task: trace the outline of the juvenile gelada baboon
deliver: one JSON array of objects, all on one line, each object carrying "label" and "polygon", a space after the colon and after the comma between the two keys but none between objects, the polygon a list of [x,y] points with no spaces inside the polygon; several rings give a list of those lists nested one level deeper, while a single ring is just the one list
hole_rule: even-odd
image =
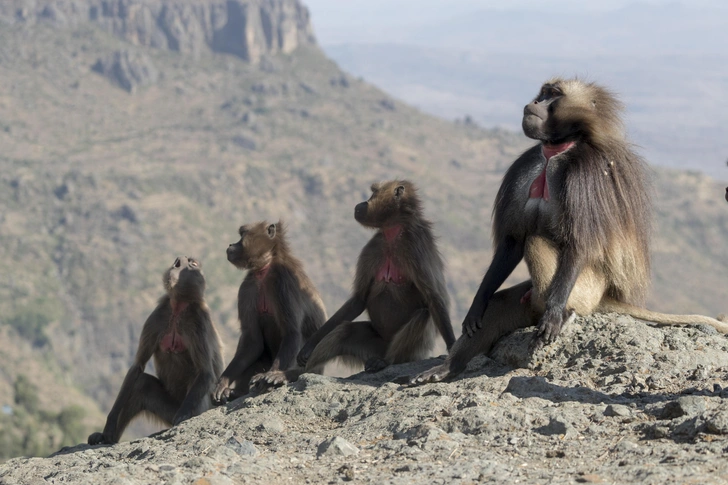
[{"label": "juvenile gelada baboon", "polygon": [[[355,206],[355,219],[364,226],[377,229],[376,233],[362,250],[357,263],[353,295],[311,338],[298,355],[298,363],[308,369],[317,368],[336,356],[364,365],[366,371],[376,372],[390,364],[412,361],[425,357],[433,348],[437,331],[442,335],[449,350],[455,340],[448,309],[449,304],[443,271],[443,263],[432,234],[431,223],[424,218],[416,187],[410,182],[397,180],[372,185],[372,198]],[[352,321],[365,310],[371,321]]]},{"label": "juvenile gelada baboon", "polygon": [[[708,324],[725,334],[728,325],[711,318],[697,315],[670,315],[649,311],[641,307],[650,279],[649,242],[652,209],[645,163],[625,139],[621,116],[621,105],[609,91],[595,84],[575,80],[554,79],[543,85],[537,97],[525,107],[522,125],[525,135],[540,142],[520,156],[507,171],[496,198],[493,221],[494,256],[463,323],[463,334],[451,351],[445,363],[415,377],[413,383],[442,380],[460,373],[475,355],[489,350],[497,339],[517,328],[538,325],[532,344],[532,350],[554,341],[565,322],[575,314],[587,315],[593,312],[617,312],[664,325]],[[532,280],[495,293],[523,258],[526,262]]]},{"label": "juvenile gelada baboon", "polygon": [[223,373],[214,392],[214,400],[224,402],[247,393],[251,384],[260,389],[281,385],[296,380],[302,371],[296,365],[296,356],[304,343],[326,320],[326,311],[318,292],[303,270],[300,261],[293,256],[288,244],[283,223],[271,224],[260,222],[240,227],[239,232],[241,239],[227,248],[227,258],[237,268],[249,270],[240,287],[238,295],[238,311],[241,333],[235,355]]},{"label": "juvenile gelada baboon", "polygon": [[[180,255],[164,273],[163,282],[167,293],[163,296],[143,327],[134,363],[127,373],[115,402],[109,414],[103,432],[95,432],[89,436],[88,443],[92,445],[117,443],[130,421],[141,412],[157,418],[167,425],[176,425],[209,409],[212,405],[210,394],[222,370],[223,363],[220,339],[211,319],[209,310],[204,300],[205,281],[199,261]],[[157,378],[144,372],[146,364],[153,356]]]}]

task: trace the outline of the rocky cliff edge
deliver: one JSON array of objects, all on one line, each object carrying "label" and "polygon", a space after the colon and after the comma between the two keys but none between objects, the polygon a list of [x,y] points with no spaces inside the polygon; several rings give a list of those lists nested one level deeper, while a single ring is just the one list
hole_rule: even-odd
[{"label": "rocky cliff edge", "polygon": [[245,397],[149,438],[103,447],[79,446],[62,450],[49,458],[16,458],[0,467],[0,483],[111,483],[115,484],[176,483],[215,485],[238,483],[463,483],[726,483],[728,439],[728,393],[722,391],[728,377],[728,339],[708,328],[656,328],[633,319],[614,315],[595,315],[569,324],[558,342],[529,359],[526,351],[532,328],[502,339],[490,357],[475,358],[464,375],[455,381],[411,388],[392,382],[433,365],[438,359],[391,367],[376,375],[360,374],[344,379],[305,374],[300,381],[265,394]]}]

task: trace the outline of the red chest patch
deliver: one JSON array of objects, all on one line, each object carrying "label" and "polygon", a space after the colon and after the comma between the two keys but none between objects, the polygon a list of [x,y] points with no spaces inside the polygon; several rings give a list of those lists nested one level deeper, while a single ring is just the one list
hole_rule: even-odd
[{"label": "red chest patch", "polygon": [[565,151],[574,146],[574,142],[569,142],[556,145],[552,145],[542,144],[542,152],[546,160],[543,170],[532,183],[529,190],[529,199],[539,198],[549,202],[550,199],[550,195],[547,177],[546,177],[549,160],[553,157]]},{"label": "red chest patch", "polygon": [[270,265],[266,265],[265,267],[255,272],[255,277],[258,281],[259,284],[257,301],[256,306],[258,313],[263,314],[267,314],[271,313],[271,309],[269,306],[266,295],[266,291],[264,287],[264,281],[270,269]]},{"label": "red chest patch", "polygon": [[381,266],[376,275],[376,281],[382,281],[388,283],[401,284],[407,281],[405,276],[401,270],[395,265],[391,258],[392,257],[387,257],[385,263]]},{"label": "red chest patch", "polygon": [[[382,281],[388,283],[401,284],[407,281],[407,280],[402,270],[396,265],[391,256],[387,255],[385,261],[377,272],[375,279],[377,281]],[[385,241],[392,247],[396,240],[401,234],[403,229],[402,225],[396,225],[394,226],[382,228],[381,231],[385,238]]]},{"label": "red chest patch", "polygon": [[180,353],[186,350],[186,347],[182,339],[180,334],[176,331],[172,331],[164,335],[160,344],[160,347],[163,352],[170,353]]},{"label": "red chest patch", "polygon": [[270,310],[265,293],[265,291],[261,289],[258,295],[256,308],[259,313],[264,314],[270,313]]},{"label": "red chest patch", "polygon": [[549,191],[548,182],[546,178],[546,170],[548,166],[548,161],[547,161],[543,171],[537,177],[533,182],[530,188],[529,193],[529,198],[532,199],[537,198],[541,198],[547,201],[550,199],[550,195]]},{"label": "red chest patch", "polygon": [[186,350],[187,348],[178,329],[178,325],[181,313],[188,307],[188,302],[183,302],[177,303],[171,300],[170,304],[172,308],[172,314],[170,318],[170,325],[167,333],[162,338],[160,345],[161,350],[166,353],[180,353]]}]

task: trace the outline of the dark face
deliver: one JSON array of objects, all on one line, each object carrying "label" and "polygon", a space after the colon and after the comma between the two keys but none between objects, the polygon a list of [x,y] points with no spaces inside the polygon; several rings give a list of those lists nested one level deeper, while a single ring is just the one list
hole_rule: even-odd
[{"label": "dark face", "polygon": [[184,256],[179,256],[175,260],[171,267],[164,273],[163,280],[165,288],[170,296],[174,298],[197,299],[201,299],[205,288],[205,281],[204,276],[201,270],[201,263],[195,259]]},{"label": "dark face", "polygon": [[364,226],[378,228],[382,227],[392,220],[399,214],[399,210],[401,206],[405,201],[406,191],[406,187],[396,181],[380,184],[373,184],[371,188],[373,194],[368,201],[361,202],[355,206],[355,219]]},{"label": "dark face", "polygon": [[728,200],[728,186],[726,189],[726,193],[725,196],[727,202]]},{"label": "dark face", "polygon": [[227,250],[227,260],[239,269],[258,269],[263,267],[271,261],[277,231],[275,224],[258,223],[250,226],[242,226],[239,231],[241,238],[237,243],[230,244]]},{"label": "dark face", "polygon": [[564,129],[558,121],[558,115],[557,110],[559,103],[565,96],[562,90],[557,85],[545,84],[536,98],[524,107],[524,113],[522,123],[522,129],[527,137],[547,143],[555,144],[567,141],[569,137],[575,134],[573,130],[569,129]]}]

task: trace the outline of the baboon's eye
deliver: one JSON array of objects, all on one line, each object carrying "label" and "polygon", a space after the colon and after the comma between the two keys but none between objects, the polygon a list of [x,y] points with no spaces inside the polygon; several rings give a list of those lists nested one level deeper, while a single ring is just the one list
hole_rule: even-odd
[{"label": "baboon's eye", "polygon": [[173,267],[178,268],[180,267],[181,263],[179,258],[177,258],[174,263],[173,266]]}]

